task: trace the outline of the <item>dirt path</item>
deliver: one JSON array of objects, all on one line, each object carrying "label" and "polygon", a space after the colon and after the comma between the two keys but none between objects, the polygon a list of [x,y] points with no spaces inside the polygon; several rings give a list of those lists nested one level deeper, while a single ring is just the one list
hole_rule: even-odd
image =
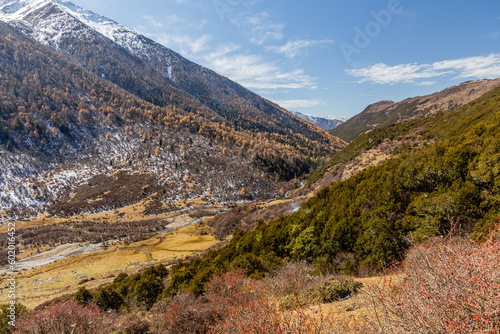
[{"label": "dirt path", "polygon": [[153,256],[152,258],[151,252],[153,249],[161,244],[165,238],[161,236],[160,237],[158,242],[152,245],[144,246],[139,249],[138,252],[146,255],[147,259],[148,262],[153,261],[154,261]]}]

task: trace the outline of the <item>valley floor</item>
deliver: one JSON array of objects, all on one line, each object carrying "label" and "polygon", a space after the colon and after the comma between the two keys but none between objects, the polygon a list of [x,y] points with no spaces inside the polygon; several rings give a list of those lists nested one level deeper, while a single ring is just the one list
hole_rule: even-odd
[{"label": "valley floor", "polygon": [[[112,282],[115,276],[122,272],[133,273],[157,263],[167,263],[195,255],[215,245],[219,241],[204,232],[202,227],[193,225],[181,228],[173,232],[165,234],[159,234],[147,240],[126,245],[122,242],[111,244],[104,250],[87,254],[76,255],[42,266],[20,272],[16,279],[18,302],[32,308],[49,300],[68,294],[74,294],[82,285],[84,281],[86,288],[93,289]],[[2,293],[0,300],[2,304],[6,302],[7,294]],[[3,285],[0,289],[6,289]]]}]

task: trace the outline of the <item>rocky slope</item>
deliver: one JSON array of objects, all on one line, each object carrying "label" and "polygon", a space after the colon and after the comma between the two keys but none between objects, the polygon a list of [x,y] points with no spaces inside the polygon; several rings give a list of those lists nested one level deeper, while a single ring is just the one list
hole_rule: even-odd
[{"label": "rocky slope", "polygon": [[447,111],[466,104],[478,98],[500,84],[500,79],[490,80],[468,81],[433,94],[405,99],[401,102],[383,101],[370,105],[362,112],[330,131],[331,134],[349,142],[353,140],[359,135],[375,128],[397,123],[414,118],[428,117],[440,112]]}]

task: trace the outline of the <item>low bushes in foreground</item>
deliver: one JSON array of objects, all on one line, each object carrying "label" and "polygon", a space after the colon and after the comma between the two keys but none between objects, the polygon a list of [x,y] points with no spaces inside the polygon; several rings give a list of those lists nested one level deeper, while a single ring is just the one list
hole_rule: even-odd
[{"label": "low bushes in foreground", "polygon": [[413,248],[407,256],[402,280],[392,288],[388,288],[389,278],[385,279],[372,293],[373,302],[370,314],[365,320],[365,324],[355,330],[360,332],[363,326],[365,332],[391,333],[500,333],[500,240],[492,239],[482,244],[477,244],[465,238],[435,238],[426,243]]},{"label": "low bushes in foreground", "polygon": [[113,328],[113,317],[94,304],[90,304],[85,306],[73,300],[54,304],[47,308],[37,309],[22,315],[17,322],[14,333],[19,334],[37,334],[41,333],[46,334],[97,334],[110,333]]}]

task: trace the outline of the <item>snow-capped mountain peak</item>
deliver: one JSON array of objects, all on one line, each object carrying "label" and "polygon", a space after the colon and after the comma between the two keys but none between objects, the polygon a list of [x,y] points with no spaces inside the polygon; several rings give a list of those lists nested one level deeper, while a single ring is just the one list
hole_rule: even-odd
[{"label": "snow-capped mountain peak", "polygon": [[117,43],[121,46],[134,53],[138,53],[142,47],[140,39],[141,36],[130,29],[112,20],[76,5],[68,1],[60,0],[51,0],[60,5],[60,8],[97,32]]},{"label": "snow-capped mountain peak", "polygon": [[53,2],[49,0],[21,0],[9,1],[5,0],[0,2],[0,19],[7,22],[14,21],[19,21],[24,19],[25,17],[51,3]]},{"label": "snow-capped mountain peak", "polygon": [[165,76],[172,80],[176,79],[176,75],[172,68],[173,62],[184,58],[165,47],[112,20],[64,0],[0,0],[0,20],[18,27],[38,41],[55,49],[59,49],[65,38],[86,39],[93,37],[106,38],[138,57],[149,62],[154,58],[165,70]]},{"label": "snow-capped mountain peak", "polygon": [[[73,16],[102,34],[111,35],[109,31],[116,30],[119,26],[121,29],[130,30],[107,18],[80,7],[68,1],[60,0],[4,0],[0,2],[0,19],[7,22],[16,21],[31,21],[26,19],[31,15],[44,8],[47,6],[53,6]],[[111,27],[114,29],[105,29]]]},{"label": "snow-capped mountain peak", "polygon": [[[82,23],[115,42],[119,41],[118,35],[129,35],[137,37],[133,31],[107,18],[80,7],[68,1],[60,0],[4,0],[0,2],[0,20],[7,22],[20,22],[26,24],[31,28],[35,28],[34,26],[41,20],[45,22],[45,26],[50,25],[55,23],[54,16],[60,16],[62,14],[68,14]],[[51,17],[51,22],[45,19]],[[59,13],[54,9],[60,9]],[[70,19],[64,15],[66,20]]]},{"label": "snow-capped mountain peak", "polygon": [[336,127],[340,124],[346,121],[347,119],[346,117],[326,116],[321,117],[310,114],[304,114],[296,111],[292,111],[292,113],[300,118],[305,120],[327,131],[328,131]]}]

